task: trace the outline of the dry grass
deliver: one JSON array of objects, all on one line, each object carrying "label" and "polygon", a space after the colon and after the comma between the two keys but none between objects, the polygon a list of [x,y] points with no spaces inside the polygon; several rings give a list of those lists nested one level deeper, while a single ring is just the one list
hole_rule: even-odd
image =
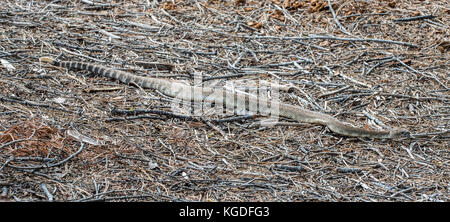
[{"label": "dry grass", "polygon": [[[105,1],[101,4],[91,5],[78,0],[68,1],[21,1],[5,0],[0,2],[0,59],[6,60],[0,66],[0,173],[1,201],[32,201],[54,200],[75,201],[404,201],[449,201],[449,140],[450,97],[449,88],[449,8],[444,1],[390,1],[331,1],[337,20],[333,19],[326,0],[296,1],[154,1],[149,5],[144,1]],[[218,84],[237,79],[267,80],[296,85],[297,91],[281,93],[284,102],[327,113],[362,127],[400,127],[408,129],[415,137],[395,140],[366,140],[335,135],[322,126],[306,124],[292,124],[284,118],[278,126],[264,127],[257,124],[262,117],[218,123],[210,120],[231,117],[218,115],[191,119],[149,113],[123,116],[113,110],[154,110],[171,112],[171,100],[152,90],[143,90],[82,72],[75,72],[39,64],[38,58],[42,56],[58,56],[61,52],[65,59],[105,64],[141,75],[156,76],[192,82],[194,74],[201,74],[205,78],[217,78]],[[174,70],[142,68],[139,62],[156,62],[174,64]],[[395,19],[432,14],[437,17],[402,22]],[[6,61],[15,68],[8,71]]]}]

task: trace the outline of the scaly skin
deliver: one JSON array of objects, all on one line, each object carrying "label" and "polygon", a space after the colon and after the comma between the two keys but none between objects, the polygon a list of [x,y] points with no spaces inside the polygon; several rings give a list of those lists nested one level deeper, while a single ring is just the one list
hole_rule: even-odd
[{"label": "scaly skin", "polygon": [[[301,122],[313,123],[327,126],[333,132],[341,135],[353,137],[384,138],[390,138],[409,137],[409,132],[405,130],[378,131],[354,127],[347,123],[342,122],[332,116],[300,108],[300,107],[259,98],[238,93],[233,93],[233,96],[229,96],[229,92],[225,90],[205,87],[199,87],[191,86],[175,81],[156,78],[138,76],[125,72],[98,65],[88,63],[72,61],[58,61],[48,57],[41,57],[40,61],[57,66],[75,70],[86,70],[90,72],[114,79],[126,84],[133,83],[143,88],[155,89],[168,96],[190,101],[215,103],[219,101],[229,107],[236,107],[236,104],[245,104],[245,108],[260,113],[276,113],[280,116],[292,119]],[[262,107],[260,104],[266,104]],[[267,110],[259,110],[261,109],[269,109]]]}]

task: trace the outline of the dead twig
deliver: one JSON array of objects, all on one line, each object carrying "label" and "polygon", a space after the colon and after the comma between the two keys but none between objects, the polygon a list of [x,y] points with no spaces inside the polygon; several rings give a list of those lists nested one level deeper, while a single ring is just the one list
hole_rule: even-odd
[{"label": "dead twig", "polygon": [[335,12],[330,1],[331,0],[327,0],[329,9],[332,14],[334,20],[336,24],[342,32],[350,36],[352,36],[352,34],[346,30],[344,26],[341,25],[343,24],[341,24],[336,16]]},{"label": "dead twig", "polygon": [[432,19],[437,17],[433,15],[423,15],[421,16],[416,16],[404,18],[396,19],[395,18],[394,22],[405,22],[421,20],[428,19]]},{"label": "dead twig", "polygon": [[70,156],[63,160],[59,162],[52,164],[43,165],[35,166],[18,166],[7,163],[5,163],[5,167],[6,166],[16,169],[24,170],[28,170],[33,169],[33,170],[38,169],[49,168],[59,166],[65,163],[82,152],[85,147],[85,143],[81,142],[81,145],[78,151],[70,155]]}]

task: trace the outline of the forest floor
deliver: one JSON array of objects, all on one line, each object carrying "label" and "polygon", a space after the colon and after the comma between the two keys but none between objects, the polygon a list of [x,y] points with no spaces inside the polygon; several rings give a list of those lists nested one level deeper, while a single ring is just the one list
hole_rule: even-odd
[{"label": "forest floor", "polygon": [[[450,55],[450,9],[446,1],[419,0],[339,1],[314,0],[216,1],[212,0],[136,1],[24,1],[2,0],[0,7],[0,201],[323,201],[450,201]],[[38,62],[42,56],[104,65],[136,74],[177,80],[192,84],[221,87],[231,84],[251,93],[253,89],[246,84],[252,82],[285,85],[291,90],[278,92],[282,102],[330,115],[360,127],[375,129],[403,128],[411,132],[411,137],[395,139],[364,139],[339,136],[320,125],[296,122],[283,118],[272,124],[263,124],[268,118],[250,113],[176,113],[176,101],[156,91],[125,84],[83,71],[72,71]]]}]

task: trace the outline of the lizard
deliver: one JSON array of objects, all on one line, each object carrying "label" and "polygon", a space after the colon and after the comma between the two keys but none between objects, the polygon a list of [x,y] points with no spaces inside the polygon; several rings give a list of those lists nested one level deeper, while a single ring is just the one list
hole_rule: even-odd
[{"label": "lizard", "polygon": [[[380,130],[374,130],[356,127],[348,123],[341,121],[336,118],[329,115],[318,112],[308,110],[297,106],[275,101],[271,101],[253,96],[244,95],[238,92],[232,92],[233,96],[229,96],[229,90],[220,89],[205,87],[192,86],[176,81],[158,78],[137,76],[131,73],[110,68],[100,65],[89,63],[74,61],[61,61],[48,57],[41,57],[40,62],[50,64],[54,66],[63,67],[69,70],[84,70],[113,79],[125,84],[133,83],[142,88],[157,90],[167,96],[184,100],[199,102],[207,102],[211,103],[218,102],[235,107],[237,103],[245,104],[245,108],[249,110],[256,110],[261,113],[276,113],[280,116],[301,122],[317,124],[323,125],[333,132],[340,135],[351,137],[361,137],[370,138],[391,139],[405,137],[409,137],[409,132],[404,129]],[[262,104],[268,104],[272,104],[268,110],[262,110]]]}]

